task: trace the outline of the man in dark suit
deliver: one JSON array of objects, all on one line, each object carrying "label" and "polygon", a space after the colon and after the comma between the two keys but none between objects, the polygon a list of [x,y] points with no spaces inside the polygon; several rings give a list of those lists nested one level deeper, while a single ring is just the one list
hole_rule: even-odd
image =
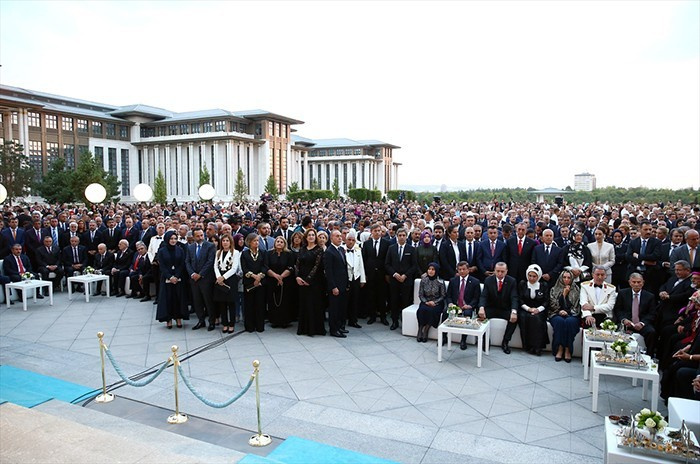
[{"label": "man in dark suit", "polygon": [[129,242],[129,249],[135,252],[135,244],[139,237],[139,230],[134,223],[132,217],[126,217],[124,220],[124,226],[122,230],[122,234],[123,238]]},{"label": "man in dark suit", "polygon": [[24,246],[25,240],[25,230],[18,227],[18,220],[15,216],[9,219],[9,227],[5,229],[1,232],[6,239],[6,241],[11,248],[14,244],[19,244]]},{"label": "man in dark suit", "polygon": [[[458,276],[453,277],[449,282],[446,299],[447,305],[453,304],[459,307],[465,317],[473,317],[474,309],[478,307],[481,294],[480,281],[469,274],[469,264],[465,261],[460,261],[457,266]],[[461,350],[467,350],[467,336],[462,334],[460,345]]]},{"label": "man in dark suit", "polygon": [[559,248],[563,248],[571,244],[570,231],[569,227],[558,227],[559,235],[554,239],[554,243],[556,243]]},{"label": "man in dark suit", "polygon": [[43,246],[42,246],[36,250],[38,264],[37,271],[41,274],[42,280],[52,280],[54,289],[58,288],[64,275],[64,270],[61,262],[60,251],[57,246],[54,246],[52,237],[48,235],[43,237]]},{"label": "man in dark suit", "polygon": [[125,285],[126,277],[128,276],[133,254],[129,247],[129,242],[125,239],[121,239],[118,244],[118,249],[114,256],[114,263],[110,273],[110,279],[111,285],[116,297],[125,296]]},{"label": "man in dark suit", "polygon": [[341,247],[342,241],[342,237],[340,231],[336,230],[332,230],[330,236],[330,243],[327,247],[323,257],[325,274],[326,279],[329,303],[328,315],[330,336],[341,338],[346,338],[348,331],[342,328],[343,322],[347,317],[347,291],[349,283],[345,253],[345,249]]},{"label": "man in dark suit", "polygon": [[143,242],[148,250],[149,243],[152,236],[156,235],[156,231],[151,227],[148,220],[144,219],[141,223],[141,230],[139,231],[138,240]]},{"label": "man in dark suit", "polygon": [[[70,244],[62,250],[62,254],[61,254],[65,275],[68,277],[81,274],[87,265],[87,254],[85,249],[86,248],[79,244],[79,238],[75,236],[70,239]],[[78,290],[82,286],[78,285]]]},{"label": "man in dark suit", "polygon": [[102,234],[97,231],[97,225],[95,221],[91,220],[88,224],[88,230],[83,233],[81,237],[80,243],[84,246],[88,255],[88,263],[94,267],[95,257],[99,243],[101,243]]},{"label": "man in dark suit", "polygon": [[286,217],[282,217],[280,220],[280,226],[273,235],[273,239],[279,236],[283,237],[286,241],[289,247],[291,236],[293,232],[289,227],[289,219]]},{"label": "man in dark suit", "polygon": [[526,268],[531,265],[533,249],[538,244],[534,240],[526,236],[527,226],[523,221],[516,225],[516,236],[510,238],[506,241],[508,262],[508,274],[516,279],[517,282],[526,280]]},{"label": "man in dark suit", "polygon": [[38,269],[37,250],[43,246],[43,240],[44,232],[41,228],[41,220],[37,218],[33,220],[32,226],[25,230],[25,244],[24,249],[30,260],[34,269]]},{"label": "man in dark suit", "polygon": [[389,286],[390,296],[389,301],[392,320],[390,330],[396,330],[399,326],[402,310],[411,304],[413,293],[414,280],[416,272],[416,264],[414,252],[414,248],[407,242],[407,233],[405,229],[401,228],[396,233],[397,243],[390,246],[387,253],[385,264],[386,273],[389,278]]},{"label": "man in dark suit", "polygon": [[[97,248],[97,252],[94,258],[94,263],[93,267],[103,275],[110,276],[114,263],[114,255],[108,251],[106,246],[104,243],[100,243]],[[93,296],[99,296],[102,292],[102,281],[98,281],[96,284],[96,289]]]},{"label": "man in dark suit", "polygon": [[135,244],[136,252],[133,261],[129,270],[130,288],[130,294],[125,298],[133,298],[142,297],[142,301],[146,301],[150,300],[149,291],[150,282],[148,277],[150,273],[150,263],[148,259],[146,245],[142,242],[138,240]]},{"label": "man in dark suit", "polygon": [[671,258],[673,252],[678,248],[682,247],[684,236],[682,231],[678,229],[672,229],[669,235],[669,239],[666,243],[662,243],[660,252],[661,258],[661,268],[667,272],[668,276],[674,276],[674,267]]},{"label": "man in dark suit", "polygon": [[367,323],[372,325],[376,320],[377,315],[385,326],[390,326],[386,316],[386,288],[387,284],[386,279],[385,263],[389,245],[387,241],[381,239],[381,225],[377,223],[371,227],[371,237],[362,244],[362,251],[363,263],[365,267],[366,284],[363,289],[366,296],[365,300],[367,305],[367,310],[369,315]]},{"label": "man in dark suit", "polygon": [[467,254],[463,243],[458,241],[459,230],[457,225],[452,225],[447,228],[447,239],[443,240],[442,244],[439,250],[440,277],[444,280],[448,281],[457,275],[457,264],[458,262],[467,260]]},{"label": "man in dark suit", "polygon": [[495,264],[499,262],[507,262],[507,251],[505,242],[498,239],[499,229],[493,225],[487,229],[487,238],[481,241],[479,247],[480,251],[477,255],[477,265],[481,274],[485,278],[494,275],[495,269]]},{"label": "man in dark suit", "polygon": [[663,335],[663,328],[669,325],[673,325],[678,316],[678,311],[687,304],[689,299],[695,290],[691,285],[691,269],[689,263],[683,260],[677,260],[674,265],[674,271],[675,275],[672,277],[660,287],[659,298],[659,303],[656,310],[657,316],[657,321],[656,328],[659,333]]},{"label": "man in dark suit", "polygon": [[[11,248],[11,254],[7,256],[3,259],[3,274],[12,282],[18,282],[22,280],[22,274],[29,272],[35,278],[38,276],[32,272],[31,262],[28,257],[22,253],[22,245],[15,243]],[[37,298],[43,298],[42,292],[37,289],[36,294]]]},{"label": "man in dark suit", "polygon": [[116,227],[114,218],[107,219],[107,230],[103,232],[101,241],[107,246],[109,252],[116,253],[119,248],[119,242],[122,238],[121,231]]},{"label": "man in dark suit", "polygon": [[551,288],[554,286],[562,269],[562,249],[557,246],[553,241],[553,231],[550,229],[545,229],[542,234],[542,244],[535,246],[532,256],[532,264],[537,264],[543,271],[542,280],[547,282]]},{"label": "man in dark suit", "polygon": [[215,277],[213,268],[216,250],[216,246],[211,242],[204,240],[204,231],[200,228],[196,228],[193,233],[194,242],[188,246],[185,263],[190,280],[192,295],[193,305],[199,321],[193,328],[193,331],[206,326],[206,317],[209,316],[209,322],[208,331],[213,331],[215,327],[215,315],[212,294]]},{"label": "man in dark suit", "polygon": [[656,317],[654,296],[650,291],[643,290],[644,282],[643,276],[639,273],[633,272],[629,278],[629,282],[630,288],[621,289],[619,293],[613,309],[613,321],[618,324],[622,325],[628,333],[638,333],[643,336],[645,341],[647,353],[653,358],[656,344],[656,331],[654,327]]},{"label": "man in dark suit", "polygon": [[700,271],[700,248],[698,245],[700,234],[697,230],[690,229],[685,232],[685,238],[686,244],[677,248],[671,255],[670,258],[671,265],[679,260],[684,260],[689,263],[693,271]]},{"label": "man in dark suit", "polygon": [[70,239],[75,236],[79,236],[77,231],[78,227],[77,222],[73,221],[68,226],[67,230],[61,232],[59,236],[59,242],[66,244],[65,246],[70,245]]},{"label": "man in dark suit", "polygon": [[634,272],[641,274],[648,290],[655,294],[660,286],[659,277],[662,272],[660,267],[661,263],[661,244],[659,240],[652,236],[652,225],[647,221],[643,221],[640,228],[640,236],[630,241],[626,254],[626,259],[628,263],[628,275]]},{"label": "man in dark suit", "polygon": [[518,305],[517,282],[513,277],[507,275],[507,265],[503,262],[497,262],[494,267],[494,274],[486,278],[483,289],[480,296],[478,316],[481,320],[485,318],[492,319],[494,318],[508,320],[501,346],[504,353],[510,354],[509,343],[517,326],[517,315]]}]

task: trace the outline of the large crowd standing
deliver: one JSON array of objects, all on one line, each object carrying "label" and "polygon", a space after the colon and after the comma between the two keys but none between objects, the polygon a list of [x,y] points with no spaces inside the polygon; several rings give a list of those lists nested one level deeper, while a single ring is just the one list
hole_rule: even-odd
[{"label": "large crowd standing", "polygon": [[[232,333],[241,321],[246,332],[257,332],[296,325],[298,335],[348,337],[348,327],[361,329],[360,322],[400,328],[402,310],[413,303],[414,281],[420,278],[417,342],[427,342],[429,329],[443,321],[448,305],[457,305],[467,317],[505,319],[508,324],[500,348],[509,355],[511,337],[519,327],[524,349],[538,357],[549,343],[555,361],[571,362],[574,339],[580,328],[598,325],[609,318],[625,330],[643,336],[648,354],[657,358],[663,374],[662,396],[700,397],[700,254],[698,248],[700,208],[683,204],[593,204],[571,205],[502,202],[454,204],[405,202],[362,203],[343,201],[290,202],[269,200],[238,205],[193,203],[161,205],[121,204],[94,207],[38,204],[4,205],[0,236],[1,284],[20,280],[26,273],[51,281],[57,291],[65,277],[83,273],[89,268],[108,276],[113,295],[157,304],[156,319],[170,329],[184,327],[184,320],[197,320],[191,328]],[[547,320],[553,326],[553,337],[548,339]],[[459,348],[468,347],[464,336]]]}]

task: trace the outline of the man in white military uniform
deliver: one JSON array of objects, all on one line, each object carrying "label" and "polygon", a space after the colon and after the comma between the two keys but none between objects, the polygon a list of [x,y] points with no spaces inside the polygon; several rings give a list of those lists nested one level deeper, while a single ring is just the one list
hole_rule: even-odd
[{"label": "man in white military uniform", "polygon": [[614,285],[605,282],[606,274],[606,269],[602,266],[594,266],[593,271],[593,280],[582,283],[580,291],[580,301],[584,323],[586,327],[591,327],[594,323],[597,327],[606,319],[611,319],[617,297],[617,293]]}]

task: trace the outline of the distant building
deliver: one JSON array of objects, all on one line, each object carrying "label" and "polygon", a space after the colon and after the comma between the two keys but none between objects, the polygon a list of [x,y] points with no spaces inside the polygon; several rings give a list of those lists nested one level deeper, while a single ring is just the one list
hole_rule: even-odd
[{"label": "distant building", "polygon": [[591,191],[596,189],[596,178],[594,174],[586,173],[583,173],[574,175],[574,190],[579,191]]}]

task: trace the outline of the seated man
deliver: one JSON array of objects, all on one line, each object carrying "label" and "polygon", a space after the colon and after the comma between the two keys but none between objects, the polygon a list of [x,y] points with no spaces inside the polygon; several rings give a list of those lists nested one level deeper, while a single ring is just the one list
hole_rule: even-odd
[{"label": "seated man", "polygon": [[[79,244],[79,236],[74,236],[69,239],[69,245],[64,248],[61,255],[64,268],[65,276],[70,277],[80,275],[87,266],[88,256],[85,247]],[[77,284],[77,291],[81,292],[83,288],[82,284]]]},{"label": "seated man", "polygon": [[116,297],[125,296],[125,282],[126,278],[129,274],[129,268],[132,262],[132,257],[133,253],[129,249],[129,242],[125,239],[121,239],[118,244],[118,251],[115,253],[113,266],[111,270],[111,284]]},{"label": "seated man", "polygon": [[58,289],[64,276],[64,270],[61,263],[60,252],[57,246],[54,246],[53,239],[50,235],[43,237],[43,245],[36,250],[36,254],[38,263],[38,272],[41,274],[42,280],[52,280],[54,290]]},{"label": "seated man", "polygon": [[654,323],[656,318],[655,301],[654,295],[650,292],[642,289],[644,285],[644,280],[641,274],[637,273],[632,273],[629,278],[629,282],[630,288],[622,289],[618,294],[613,311],[613,321],[618,324],[628,333],[638,333],[644,337],[648,356],[654,356],[656,341],[656,332],[654,328]]},{"label": "seated man", "polygon": [[[33,273],[30,261],[26,255],[22,253],[22,245],[16,242],[11,248],[11,254],[5,257],[3,261],[3,272],[10,282],[20,282],[22,279],[22,275],[26,273],[31,273],[33,278],[37,278],[37,275]],[[38,291],[37,298],[43,298],[42,293]]]},{"label": "seated man", "polygon": [[135,298],[141,296],[147,302],[150,298],[148,290],[150,270],[150,264],[147,253],[147,249],[144,243],[140,241],[135,243],[136,253],[129,271],[130,287],[130,294],[125,297],[130,298]]},{"label": "seated man", "polygon": [[[106,244],[100,243],[97,247],[97,252],[94,257],[94,269],[100,274],[109,276],[114,265],[114,255],[107,250]],[[99,296],[102,292],[102,281],[98,281],[96,285],[96,289],[93,296]]]},{"label": "seated man", "polygon": [[583,321],[585,327],[598,326],[606,319],[611,319],[617,296],[616,290],[614,286],[605,282],[606,274],[605,267],[597,265],[593,267],[593,280],[581,283],[580,294],[580,301]]},{"label": "seated man", "polygon": [[508,321],[507,325],[501,346],[504,353],[510,354],[509,343],[517,326],[517,315],[518,305],[517,282],[513,277],[507,275],[507,265],[503,262],[498,262],[494,267],[494,274],[486,278],[483,290],[480,295],[478,316],[480,319],[489,318],[503,319]]},{"label": "seated man", "polygon": [[[472,317],[474,310],[478,305],[481,294],[480,281],[474,277],[469,275],[470,270],[469,265],[466,261],[460,261],[457,265],[458,276],[453,277],[449,282],[446,299],[448,305],[453,304],[457,305],[462,311],[464,317]],[[461,335],[460,350],[467,350],[467,336]]]}]

